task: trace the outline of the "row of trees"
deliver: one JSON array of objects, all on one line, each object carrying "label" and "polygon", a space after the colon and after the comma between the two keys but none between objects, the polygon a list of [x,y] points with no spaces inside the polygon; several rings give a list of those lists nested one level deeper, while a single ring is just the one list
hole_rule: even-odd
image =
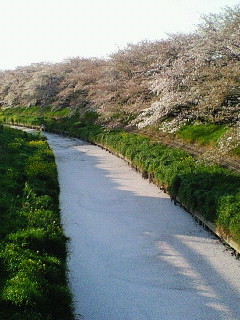
[{"label": "row of trees", "polygon": [[73,109],[86,108],[95,108],[106,118],[117,113],[123,112],[135,115],[135,122],[152,123],[167,116],[209,119],[215,121],[234,122],[238,120],[240,96],[240,4],[232,8],[225,8],[221,14],[215,14],[204,16],[201,23],[193,34],[170,34],[168,39],[154,42],[143,42],[136,44],[130,44],[124,49],[110,55],[109,59],[94,59],[72,58],[56,64],[41,63],[6,71],[0,73],[0,99],[2,107],[27,106],[43,106],[50,105],[54,108],[69,107]]}]

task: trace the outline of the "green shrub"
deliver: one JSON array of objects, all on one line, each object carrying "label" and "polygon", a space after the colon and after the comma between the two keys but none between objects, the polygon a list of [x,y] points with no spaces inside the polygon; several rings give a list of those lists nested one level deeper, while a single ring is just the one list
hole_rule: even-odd
[{"label": "green shrub", "polygon": [[237,213],[237,210],[235,214],[230,221],[229,226],[229,233],[234,239],[238,241],[240,238],[240,212],[238,211]]},{"label": "green shrub", "polygon": [[236,239],[240,239],[239,229],[240,223],[238,225],[240,213],[240,192],[239,192],[234,195],[227,195],[220,198],[218,205],[218,218],[216,222],[217,226],[222,229],[223,229],[225,233],[230,234]]}]

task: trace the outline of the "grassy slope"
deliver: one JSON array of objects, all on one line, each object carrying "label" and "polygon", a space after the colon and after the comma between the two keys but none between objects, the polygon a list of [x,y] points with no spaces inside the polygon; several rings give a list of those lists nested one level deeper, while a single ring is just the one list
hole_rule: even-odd
[{"label": "grassy slope", "polygon": [[40,320],[53,319],[66,320],[72,319],[71,296],[67,287],[66,270],[66,239],[61,228],[58,204],[58,194],[59,190],[53,153],[43,139],[35,135],[30,135],[26,133],[8,128],[0,128],[0,192],[0,271],[1,275],[0,290],[0,318],[5,320],[12,319],[23,320],[32,319]]},{"label": "grassy slope", "polygon": [[178,137],[191,143],[197,143],[205,145],[216,145],[217,142],[227,130],[227,126],[223,125],[209,124],[199,124],[197,125],[191,124],[184,126],[178,130],[177,134],[177,138]]}]

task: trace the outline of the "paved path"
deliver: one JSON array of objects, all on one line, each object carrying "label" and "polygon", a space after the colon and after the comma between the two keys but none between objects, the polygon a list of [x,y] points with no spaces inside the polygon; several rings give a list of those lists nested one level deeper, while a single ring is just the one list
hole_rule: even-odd
[{"label": "paved path", "polygon": [[69,249],[71,253],[69,261],[70,281],[74,296],[76,312],[83,315],[85,320],[203,320],[240,319],[240,263],[224,247],[220,242],[196,224],[190,215],[170,202],[169,197],[134,171],[122,160],[99,148],[76,139],[70,139],[47,133],[49,143],[55,153],[59,174],[61,192],[60,199],[63,225],[66,233],[71,239]]}]

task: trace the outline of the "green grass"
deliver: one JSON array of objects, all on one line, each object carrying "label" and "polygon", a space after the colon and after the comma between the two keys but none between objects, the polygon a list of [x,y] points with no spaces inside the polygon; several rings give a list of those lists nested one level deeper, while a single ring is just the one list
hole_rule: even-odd
[{"label": "green grass", "polygon": [[177,133],[176,132],[177,137],[190,142],[193,143],[198,143],[204,145],[216,145],[217,142],[221,137],[228,129],[227,127],[223,125],[209,124],[205,123],[207,124],[190,124],[186,125],[179,129]]},{"label": "green grass", "polygon": [[238,147],[236,147],[236,148],[232,150],[232,153],[235,155],[240,156],[240,146]]},{"label": "green grass", "polygon": [[1,126],[0,133],[0,257],[0,319],[9,320],[15,319],[20,320],[32,319],[47,320],[69,320],[73,319],[71,303],[71,295],[67,286],[66,269],[66,238],[62,230],[58,205],[58,198],[59,188],[57,178],[57,173],[53,153],[49,148],[46,141],[38,135],[31,135],[21,131]]},{"label": "green grass", "polygon": [[40,126],[40,125],[45,123],[48,119],[56,119],[64,117],[68,117],[70,113],[70,108],[54,109],[49,106],[50,107],[43,107],[31,106],[33,107],[26,108],[22,107],[10,108],[2,110],[1,109],[0,116],[0,121],[15,124],[33,125]]},{"label": "green grass", "polygon": [[[99,144],[121,155],[129,161],[139,170],[148,175],[160,186],[168,191],[174,198],[177,197],[188,209],[199,212],[208,220],[216,224],[224,233],[233,238],[236,242],[240,243],[240,224],[239,220],[240,212],[240,176],[239,174],[215,165],[207,165],[197,161],[185,151],[175,148],[170,148],[165,145],[151,141],[150,138],[136,134],[129,133],[119,130],[105,130],[100,126],[95,124],[95,114],[86,117],[80,116],[55,119],[56,118],[46,118],[45,122],[47,130],[61,133],[66,131],[70,136],[78,137],[91,142]],[[182,128],[177,134],[188,141],[204,144],[216,144],[217,140],[226,132],[227,127],[219,125],[209,124],[201,124],[195,125],[191,124]],[[42,168],[36,168],[36,173]],[[234,203],[234,210],[230,209]]]}]

